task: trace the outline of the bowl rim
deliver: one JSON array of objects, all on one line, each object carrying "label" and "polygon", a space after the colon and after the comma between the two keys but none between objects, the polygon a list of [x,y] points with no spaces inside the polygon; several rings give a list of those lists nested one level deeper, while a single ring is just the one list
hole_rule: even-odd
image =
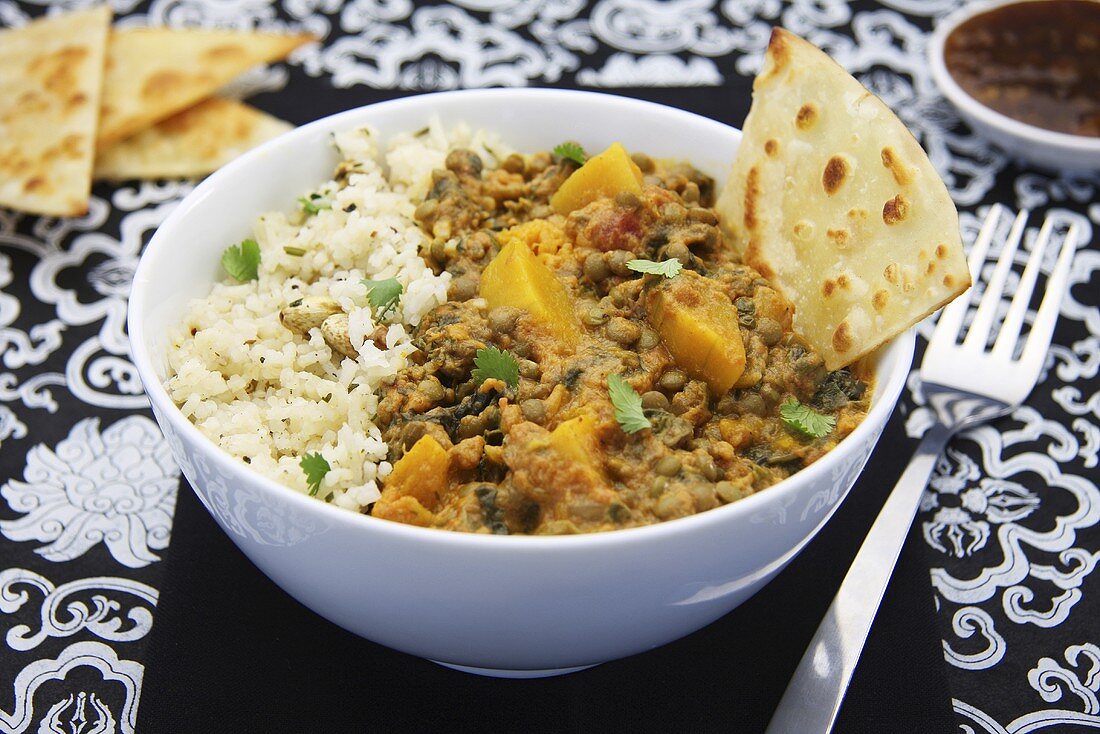
[{"label": "bowl rim", "polygon": [[1021,140],[1046,147],[1100,155],[1100,138],[1078,135],[1051,130],[1012,118],[987,106],[972,96],[961,87],[947,68],[944,54],[947,37],[962,24],[970,19],[1001,7],[1031,2],[1046,2],[1052,0],[982,0],[963,6],[940,20],[928,38],[926,50],[933,80],[946,97],[963,112],[972,116],[982,123]]},{"label": "bowl rim", "polygon": [[415,95],[366,105],[330,115],[289,131],[249,151],[209,176],[187,195],[159,226],[141,255],[134,275],[127,310],[127,327],[133,360],[156,416],[168,422],[186,446],[205,446],[204,455],[212,462],[211,473],[241,479],[295,511],[316,514],[329,521],[400,540],[443,543],[466,549],[505,548],[518,552],[537,552],[546,548],[573,549],[648,542],[654,539],[697,532],[740,514],[748,515],[763,505],[793,493],[798,485],[828,478],[833,469],[888,423],[910,371],[916,338],[912,326],[879,349],[880,360],[890,352],[895,360],[893,372],[876,374],[875,400],[863,421],[831,451],[810,466],[760,492],[733,503],[683,517],[643,526],[572,535],[494,535],[421,527],[378,518],[320,501],[249,468],[215,443],[182,414],[157,375],[152,355],[145,349],[145,309],[156,299],[149,291],[149,272],[154,268],[158,252],[169,247],[173,230],[202,200],[216,192],[222,181],[240,168],[311,138],[313,130],[339,126],[342,121],[363,125],[372,110],[423,104],[426,112],[435,101],[463,97],[475,102],[521,96],[557,102],[560,109],[574,109],[588,102],[617,104],[640,114],[668,114],[693,125],[711,127],[726,135],[740,135],[739,129],[675,107],[602,92],[530,88],[458,90]]}]

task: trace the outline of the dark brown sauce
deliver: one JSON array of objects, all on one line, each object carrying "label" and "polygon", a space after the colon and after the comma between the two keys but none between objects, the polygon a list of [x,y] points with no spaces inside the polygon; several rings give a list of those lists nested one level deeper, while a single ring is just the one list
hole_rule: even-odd
[{"label": "dark brown sauce", "polygon": [[992,109],[1020,121],[1050,130],[1079,135],[1100,137],[1100,2],[1093,0],[1034,0],[1005,6],[978,15],[964,22],[948,36],[945,46],[945,62],[950,73],[968,94]]}]

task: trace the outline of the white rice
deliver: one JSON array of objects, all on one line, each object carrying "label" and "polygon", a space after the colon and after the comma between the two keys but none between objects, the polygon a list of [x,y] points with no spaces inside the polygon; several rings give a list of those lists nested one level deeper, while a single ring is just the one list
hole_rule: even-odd
[{"label": "white rice", "polygon": [[[366,128],[334,135],[334,143],[343,159],[358,164],[344,187],[333,180],[304,195],[319,194],[331,206],[298,223],[299,214],[269,213],[258,217],[253,233],[262,253],[258,280],[240,284],[230,278],[214,286],[208,297],[193,302],[171,340],[167,389],[181,410],[206,436],[256,470],[294,489],[308,493],[308,484],[299,462],[306,453],[320,452],[331,466],[316,496],[359,512],[379,497],[379,480],[388,475],[387,448],[375,423],[378,390],[404,366],[413,348],[408,333],[430,309],[445,301],[450,274],[434,275],[419,254],[429,241],[413,220],[413,211],[429,188],[431,170],[442,167],[447,151],[454,147],[471,147],[490,164],[506,150],[494,138],[462,126],[447,132],[434,120],[424,132],[396,135],[384,151],[385,168],[380,162],[378,134]],[[349,314],[349,336],[359,358],[343,358],[328,347],[317,328],[305,339],[282,326],[278,313],[290,303],[305,296],[330,296]],[[368,337],[377,328],[362,281],[396,278],[404,289],[381,350]],[[286,253],[286,247],[305,249],[303,257]]]}]

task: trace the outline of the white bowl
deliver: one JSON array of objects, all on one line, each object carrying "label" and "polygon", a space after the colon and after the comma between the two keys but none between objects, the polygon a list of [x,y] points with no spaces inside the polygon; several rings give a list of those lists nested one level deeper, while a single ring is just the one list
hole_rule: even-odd
[{"label": "white bowl", "polygon": [[954,105],[970,127],[1014,157],[1042,167],[1061,172],[1086,173],[1100,171],[1100,138],[1068,134],[1049,130],[1013,119],[984,105],[963,90],[948,71],[944,56],[945,43],[951,32],[968,19],[996,8],[1028,0],[991,0],[986,2],[969,3],[940,22],[929,38],[927,49],[932,78],[942,92]]},{"label": "white bowl", "polygon": [[582,536],[528,537],[477,535],[415,527],[352,513],[281,486],[221,451],[178,411],[164,388],[168,329],[179,321],[189,299],[207,294],[218,275],[218,259],[225,246],[248,235],[254,218],[264,211],[291,208],[300,192],[328,178],[336,161],[329,133],[369,123],[386,134],[422,127],[431,115],[497,130],[519,150],[548,149],[567,136],[597,150],[616,140],[655,156],[686,158],[721,182],[741,138],[738,130],[679,110],[619,97],[581,92],[527,89],[464,91],[410,97],[337,114],[288,133],[233,162],[200,184],[158,229],[139,263],[129,303],[129,330],[134,359],[159,422],[187,479],[221,528],[264,573],[304,605],[350,631],[387,646],[465,670],[503,676],[527,677],[555,674],[648,650],[697,630],[741,604],[780,571],[824,524],[856,479],[893,410],[912,361],[913,333],[898,338],[878,356],[873,404],[865,421],[828,456],[779,484],[734,504],[657,525]]}]

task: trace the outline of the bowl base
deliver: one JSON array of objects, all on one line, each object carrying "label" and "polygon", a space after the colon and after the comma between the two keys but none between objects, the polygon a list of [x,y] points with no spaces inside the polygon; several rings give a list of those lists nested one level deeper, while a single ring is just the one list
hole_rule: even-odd
[{"label": "bowl base", "polygon": [[597,664],[551,669],[520,670],[487,668],[468,666],[432,660],[435,664],[462,672],[491,677],[513,679],[529,679],[549,677],[564,675],[593,667]]}]

